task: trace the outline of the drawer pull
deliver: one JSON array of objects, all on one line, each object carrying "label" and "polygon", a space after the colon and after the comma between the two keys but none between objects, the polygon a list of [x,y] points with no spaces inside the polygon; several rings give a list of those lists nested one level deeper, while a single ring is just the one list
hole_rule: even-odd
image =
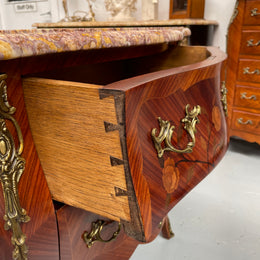
[{"label": "drawer pull", "polygon": [[254,74],[259,75],[260,74],[260,70],[258,69],[253,70],[255,71],[250,71],[250,68],[249,67],[245,67],[244,69],[243,67],[243,74]]},{"label": "drawer pull", "polygon": [[[201,108],[199,105],[195,106],[190,112],[189,109],[190,105],[188,104],[185,109],[186,111],[186,117],[181,120],[182,123],[184,123],[184,128],[190,136],[192,140],[192,141],[188,143],[186,148],[182,150],[178,149],[173,146],[171,142],[173,131],[175,127],[170,125],[170,121],[165,121],[163,120],[159,117],[158,119],[160,127],[160,131],[158,135],[157,137],[157,130],[156,128],[152,129],[151,135],[156,149],[158,154],[159,159],[163,156],[165,150],[166,151],[172,151],[178,153],[191,153],[195,145],[195,141],[196,125],[199,121],[198,116],[201,112]],[[162,146],[163,141],[164,143],[164,149]]]},{"label": "drawer pull", "polygon": [[121,228],[121,223],[118,224],[118,229],[112,234],[111,238],[107,240],[102,240],[100,232],[102,231],[103,227],[115,221],[109,221],[97,220],[96,222],[92,222],[92,228],[91,232],[88,233],[87,231],[84,232],[82,236],[83,239],[86,244],[86,245],[89,249],[94,243],[98,241],[100,242],[107,243],[112,241],[115,240],[120,232]]},{"label": "drawer pull", "polygon": [[260,41],[259,41],[256,43],[254,43],[254,39],[251,39],[247,41],[247,45],[248,47],[252,47],[259,46],[260,45]]},{"label": "drawer pull", "polygon": [[250,125],[248,124],[252,125],[253,125],[253,124],[252,120],[248,120],[245,122],[244,123],[243,118],[239,118],[238,120],[237,118],[238,123],[244,125]]},{"label": "drawer pull", "polygon": [[246,92],[242,92],[244,93],[241,93],[241,98],[240,96],[241,99],[254,100],[256,101],[257,99],[255,95],[252,95],[248,97]]},{"label": "drawer pull", "polygon": [[251,16],[255,16],[260,15],[260,13],[258,13],[258,8],[253,8],[251,11]]}]

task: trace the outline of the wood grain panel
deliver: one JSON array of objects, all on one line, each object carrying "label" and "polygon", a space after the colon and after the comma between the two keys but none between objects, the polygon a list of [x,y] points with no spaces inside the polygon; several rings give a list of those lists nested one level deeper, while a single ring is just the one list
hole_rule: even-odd
[{"label": "wood grain panel", "polygon": [[100,100],[99,91],[99,86],[70,82],[32,78],[28,78],[23,82],[26,105],[35,143],[48,183],[52,195],[55,200],[103,215],[115,220],[130,220],[130,216],[127,196],[116,196],[115,191],[115,187],[126,191],[126,183],[123,165],[112,166],[110,156],[123,160],[122,155],[119,135],[119,131],[110,131],[106,132],[104,121],[117,126],[117,119],[115,109],[114,97],[107,97]]}]

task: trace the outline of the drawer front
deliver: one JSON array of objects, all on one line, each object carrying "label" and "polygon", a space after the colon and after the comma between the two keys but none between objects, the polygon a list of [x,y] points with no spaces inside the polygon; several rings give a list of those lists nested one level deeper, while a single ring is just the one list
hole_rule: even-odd
[{"label": "drawer front", "polygon": [[241,47],[240,52],[241,54],[260,55],[260,31],[243,31],[242,34],[241,43]]},{"label": "drawer front", "polygon": [[[59,232],[60,255],[60,259],[67,260],[103,259],[113,259],[118,260],[125,259],[129,259],[139,242],[129,237],[125,233],[122,226],[120,227],[118,222],[110,220],[98,215],[76,208],[66,205],[57,210],[57,217]],[[103,241],[107,241],[113,238],[110,242],[102,242],[98,239],[98,234]],[[99,221],[102,221],[104,224],[101,229],[97,229],[101,226]],[[89,241],[88,248],[85,241]],[[93,222],[97,225],[94,227]],[[91,245],[91,240],[94,243]],[[89,240],[85,239],[89,237]]]},{"label": "drawer front", "polygon": [[237,130],[250,133],[257,135],[260,135],[260,114],[257,114],[249,113],[241,111],[238,111],[234,110],[232,116],[232,128],[235,130]]},{"label": "drawer front", "polygon": [[260,88],[247,87],[243,86],[236,86],[235,91],[235,96],[234,105],[240,107],[250,108],[255,109],[260,109]]},{"label": "drawer front", "polygon": [[[220,80],[213,68],[195,69],[166,76],[164,75],[126,93],[126,130],[129,164],[144,226],[145,234],[147,241],[152,240],[160,222],[167,213],[173,207],[213,169],[225,153],[227,144],[227,137],[225,116],[220,98]],[[184,122],[188,123],[190,114],[194,114],[194,119],[189,122],[194,125],[195,144],[190,134],[185,129],[189,128]],[[196,120],[197,105],[201,106],[200,112]],[[189,152],[187,148],[194,145]],[[167,126],[162,122],[166,121]]]},{"label": "drawer front", "polygon": [[259,83],[260,81],[260,60],[239,59],[238,74],[238,80],[241,81],[251,82],[255,82]]},{"label": "drawer front", "polygon": [[244,24],[247,25],[256,25],[260,24],[260,2],[258,1],[246,1],[246,4],[244,16]]}]

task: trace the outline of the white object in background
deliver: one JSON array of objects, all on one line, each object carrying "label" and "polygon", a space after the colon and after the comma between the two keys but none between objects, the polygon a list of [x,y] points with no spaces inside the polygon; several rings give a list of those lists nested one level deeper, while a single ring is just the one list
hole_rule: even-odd
[{"label": "white object in background", "polygon": [[135,5],[137,1],[138,0],[105,0],[105,4],[106,10],[110,12],[111,13],[111,17],[108,19],[111,21],[132,21],[136,19],[132,16],[132,15],[135,10],[136,12],[136,8]]},{"label": "white object in background", "polygon": [[142,20],[157,20],[158,18],[158,0],[142,0]]},{"label": "white object in background", "polygon": [[2,21],[1,12],[0,14],[0,30],[4,29],[3,28]]},{"label": "white object in background", "polygon": [[31,2],[33,3],[20,3],[14,4],[14,8],[15,12],[35,12],[37,11],[37,7],[36,2]]},{"label": "white object in background", "polygon": [[51,0],[19,1],[14,1],[0,0],[0,12],[1,20],[2,26],[1,24],[2,29],[6,30],[19,29],[32,29],[32,24],[37,23],[51,22],[50,4]]}]

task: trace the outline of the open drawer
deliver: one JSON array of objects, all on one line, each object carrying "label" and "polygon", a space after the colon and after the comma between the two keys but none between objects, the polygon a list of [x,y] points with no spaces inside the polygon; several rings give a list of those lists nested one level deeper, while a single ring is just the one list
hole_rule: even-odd
[{"label": "open drawer", "polygon": [[211,47],[182,47],[174,48],[170,48],[159,54],[140,58],[66,68],[37,74],[24,78],[23,83],[25,101],[32,133],[38,153],[53,199],[75,207],[83,209],[123,223],[125,232],[139,241],[151,241],[159,231],[159,224],[170,209],[206,176],[216,165],[223,156],[227,147],[227,134],[225,118],[221,101],[220,76],[222,63],[226,57],[219,49]]}]

